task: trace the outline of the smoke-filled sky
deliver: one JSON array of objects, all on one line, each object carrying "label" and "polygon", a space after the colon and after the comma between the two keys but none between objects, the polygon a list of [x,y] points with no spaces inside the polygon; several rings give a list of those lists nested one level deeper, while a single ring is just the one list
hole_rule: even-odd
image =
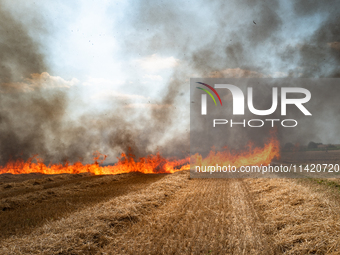
[{"label": "smoke-filled sky", "polygon": [[[33,154],[39,154],[47,161],[90,159],[93,152],[98,150],[109,155],[108,161],[112,162],[122,152],[128,152],[128,147],[137,157],[158,151],[167,156],[181,156],[189,152],[189,77],[339,77],[340,45],[340,1],[326,1],[259,1],[253,0],[201,1],[41,1],[0,0],[0,162],[5,163],[11,158],[22,157],[26,159]],[[317,142],[340,142],[333,131],[325,136],[311,132],[299,143],[306,143],[313,139]]]}]

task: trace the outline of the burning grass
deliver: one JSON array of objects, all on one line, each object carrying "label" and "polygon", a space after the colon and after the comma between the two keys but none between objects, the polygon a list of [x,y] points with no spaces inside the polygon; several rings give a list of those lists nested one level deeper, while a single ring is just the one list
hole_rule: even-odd
[{"label": "burning grass", "polygon": [[26,161],[19,159],[14,161],[10,160],[6,165],[0,167],[0,174],[8,173],[15,174],[41,173],[44,174],[56,174],[67,173],[72,174],[87,173],[91,173],[95,175],[111,175],[134,172],[139,172],[147,174],[156,173],[172,173],[183,170],[189,170],[189,158],[179,159],[166,159],[158,153],[155,155],[150,155],[141,158],[137,161],[132,153],[122,153],[120,158],[118,158],[118,162],[114,165],[105,166],[101,166],[105,160],[107,156],[98,152],[93,153],[93,164],[84,164],[81,162],[76,162],[72,164],[67,161],[62,164],[50,164],[46,165],[41,158],[36,155],[30,158]]},{"label": "burning grass", "polygon": [[78,162],[71,164],[67,161],[62,164],[51,164],[47,165],[36,155],[30,158],[26,161],[19,159],[15,161],[10,160],[5,166],[0,167],[0,174],[8,173],[15,174],[40,173],[45,174],[53,174],[68,173],[72,174],[87,173],[91,173],[95,175],[111,175],[134,172],[139,172],[147,174],[154,173],[174,173],[178,171],[189,170],[190,164],[198,166],[208,166],[213,164],[226,165],[231,165],[237,167],[251,165],[264,165],[269,164],[272,160],[280,158],[280,145],[275,132],[272,132],[267,142],[265,143],[263,148],[258,147],[254,147],[252,143],[248,143],[246,151],[240,152],[231,151],[226,147],[222,152],[217,152],[213,149],[206,158],[202,158],[203,155],[197,154],[181,159],[167,159],[163,157],[158,153],[155,155],[150,155],[146,157],[142,157],[137,160],[130,150],[128,154],[122,153],[116,165],[102,166],[107,156],[98,152],[93,153],[93,164],[85,164]]},{"label": "burning grass", "polygon": [[263,148],[259,147],[254,147],[253,143],[249,142],[245,150],[241,152],[236,152],[231,150],[226,147],[221,151],[211,150],[206,158],[204,158],[199,154],[192,155],[190,161],[191,165],[205,167],[218,164],[218,165],[225,166],[231,165],[237,168],[241,166],[255,165],[257,166],[262,165],[266,165],[271,163],[273,159],[280,159],[280,144],[275,132],[272,132],[268,140],[264,145]]}]

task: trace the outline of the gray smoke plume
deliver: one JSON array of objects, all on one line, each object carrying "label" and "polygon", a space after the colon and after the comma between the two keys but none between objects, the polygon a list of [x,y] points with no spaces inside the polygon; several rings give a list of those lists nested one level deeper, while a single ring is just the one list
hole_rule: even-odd
[{"label": "gray smoke plume", "polygon": [[[161,52],[172,55],[180,59],[182,64],[175,68],[173,78],[169,84],[169,92],[185,90],[189,91],[188,78],[229,77],[278,77],[334,78],[339,76],[340,37],[339,12],[340,1],[330,1],[319,3],[315,1],[220,1],[216,0],[208,3],[195,1],[180,5],[175,3],[155,3],[151,1],[140,1],[136,6],[131,19],[137,33],[124,39],[130,53],[145,55]],[[292,133],[279,127],[278,136],[282,143],[291,141],[295,143],[306,144],[312,140],[335,141],[331,138],[337,135],[337,125],[333,117],[330,122],[326,117],[320,119],[321,111],[327,112],[327,116],[336,116],[339,111],[339,105],[334,102],[337,89],[328,87],[325,92],[318,88],[311,88],[312,100],[308,105],[309,109],[315,117],[305,120],[298,109],[291,108],[292,115],[307,128],[297,129]],[[240,148],[251,140],[257,145],[261,145],[269,135],[269,127],[260,129],[246,129],[246,132],[233,130],[229,131],[226,145],[235,148]],[[305,22],[305,31],[309,29],[308,19],[323,20],[319,23],[313,23],[314,32],[308,34],[301,30],[299,40],[293,43],[289,41],[291,35],[282,32],[287,24],[294,28],[293,23]],[[269,109],[271,102],[262,98],[271,98],[271,89],[254,88],[254,103],[257,109]],[[282,119],[282,115],[278,112],[268,117]],[[171,124],[172,118],[165,117],[164,122]],[[187,141],[183,140],[183,147],[188,146]],[[182,108],[188,110],[188,104]],[[173,80],[179,81],[175,86]],[[132,43],[138,39],[138,44]]]},{"label": "gray smoke plume", "polygon": [[[123,102],[115,101],[111,111],[87,114],[76,120],[67,115],[70,105],[68,94],[62,88],[44,89],[42,73],[50,71],[40,45],[28,32],[28,28],[14,18],[0,6],[0,163],[4,164],[11,158],[26,158],[38,153],[46,162],[61,162],[67,159],[71,161],[82,159],[88,160],[96,149],[105,153],[132,152],[136,158],[159,151],[166,156],[183,156],[189,152],[189,130],[181,131],[177,127],[181,125],[188,125],[189,97],[189,77],[271,77],[278,69],[282,77],[339,77],[340,43],[339,12],[339,1],[330,1],[319,3],[315,1],[252,1],[248,0],[234,1],[197,1],[180,4],[176,1],[171,2],[137,1],[124,16],[128,32],[121,34],[121,46],[127,57],[136,56],[148,56],[155,53],[174,56],[180,62],[175,68],[161,99],[154,101],[149,114],[136,115],[134,110],[123,106]],[[279,137],[282,142],[295,142],[306,143],[311,140],[328,139],[337,132],[333,122],[320,127],[316,119],[309,122],[309,128],[290,135],[279,129]],[[323,20],[314,30],[312,35],[302,35],[298,43],[290,43],[286,34],[282,33],[285,25],[302,17],[312,18],[316,15]],[[257,145],[261,145],[269,133],[268,129],[255,130],[251,129],[244,135],[235,131],[227,142],[227,146],[243,147],[249,139]],[[326,98],[333,93],[317,91],[317,99],[310,105],[312,113],[320,110],[320,102],[327,100],[333,102],[328,114],[337,116],[340,105]],[[261,100],[263,95],[270,98],[270,93],[254,89],[254,103],[257,108],[267,109],[271,102]],[[38,34],[44,32],[44,28],[29,23],[30,30]],[[26,87],[28,81],[34,85]],[[160,140],[162,145],[156,148]],[[37,86],[35,80],[41,81]],[[296,112],[296,119],[300,118]]]},{"label": "gray smoke plume", "polygon": [[38,86],[32,93],[23,93],[22,80],[31,76],[31,74],[44,72],[49,70],[42,54],[39,49],[39,45],[29,36],[25,27],[2,8],[1,3],[0,4],[0,98],[0,161],[2,164],[7,162],[10,158],[15,159],[20,157],[26,159],[36,153],[45,156],[46,146],[45,140],[48,133],[57,130],[67,104],[67,101],[63,92],[56,92],[52,94],[44,93]]},{"label": "gray smoke plume", "polygon": [[[125,100],[124,102],[116,101],[110,111],[88,113],[75,120],[69,117],[67,113],[70,109],[70,99],[66,90],[57,86],[47,89],[49,67],[40,45],[28,32],[28,28],[0,6],[0,158],[0,164],[4,164],[11,159],[15,160],[19,158],[26,160],[37,153],[46,163],[56,162],[84,160],[88,161],[92,159],[92,153],[97,150],[103,153],[117,155],[121,152],[133,155],[135,159],[159,151],[165,156],[177,156],[179,150],[182,156],[183,151],[173,147],[148,148],[162,137],[169,124],[171,118],[171,109],[176,99],[176,88],[178,81],[173,81],[174,88],[170,86],[168,92],[156,105],[149,115],[136,115],[133,109],[121,107],[130,102]],[[44,27],[40,25],[29,24],[29,29],[35,36],[45,32]],[[174,144],[178,143],[178,136],[174,140]],[[44,24],[41,19],[37,24]],[[135,116],[129,119],[127,116]]]}]

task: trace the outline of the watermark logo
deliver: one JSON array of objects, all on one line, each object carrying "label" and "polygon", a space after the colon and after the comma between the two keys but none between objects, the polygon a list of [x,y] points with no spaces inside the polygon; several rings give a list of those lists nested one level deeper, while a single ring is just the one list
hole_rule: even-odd
[{"label": "watermark logo", "polygon": [[[302,105],[307,102],[311,99],[311,95],[310,91],[304,88],[286,87],[281,87],[281,114],[282,116],[286,115],[286,108],[288,104],[294,105],[305,115],[313,115]],[[269,109],[265,110],[259,110],[254,107],[253,100],[253,88],[248,86],[247,91],[247,100],[248,108],[250,112],[256,115],[261,116],[269,115],[275,112],[277,108],[278,104],[278,88],[273,86],[272,91],[272,105]],[[235,85],[227,84],[215,84],[215,88],[227,88],[231,92],[233,100],[233,115],[244,115],[245,98],[242,90]],[[207,115],[207,100],[206,94],[202,94],[201,99],[201,115]],[[210,89],[215,93],[219,100],[222,107],[222,102],[220,97],[216,90],[211,86],[207,84],[200,82],[196,82],[208,87]],[[303,98],[291,99],[287,98],[287,94],[302,94],[305,96]],[[216,105],[216,101],[212,94],[208,90],[198,87],[197,88],[204,91],[210,95]]]},{"label": "watermark logo", "polygon": [[[339,78],[302,78],[238,77],[220,78],[219,74],[212,73],[210,77],[190,78],[190,102],[186,101],[190,107],[190,178],[197,178],[273,178],[283,177],[288,178],[328,178],[336,178],[340,176],[339,161],[332,155],[340,144],[337,140],[339,119],[337,115],[340,111],[340,106],[337,98],[340,93]],[[331,154],[328,150],[334,150]]]},{"label": "watermark logo", "polygon": [[[207,113],[207,98],[206,94],[202,94],[201,97],[201,113],[202,115],[206,115]],[[222,107],[222,102],[220,97],[216,90],[211,86],[207,84],[201,82],[197,82],[197,83],[205,86],[215,93],[215,94],[219,100],[219,101]],[[202,90],[206,92],[213,100],[215,104],[216,107],[217,105],[216,101],[214,97],[211,93],[211,92],[206,89],[199,87],[195,87]]]},{"label": "watermark logo", "polygon": [[[222,92],[228,90],[232,98],[232,115],[245,115],[245,105],[247,104],[249,112],[258,116],[267,116],[273,114],[277,109],[279,105],[279,98],[280,100],[281,116],[287,116],[287,105],[295,105],[295,111],[298,110],[306,116],[310,116],[312,115],[307,109],[304,104],[310,101],[311,97],[311,92],[307,89],[299,87],[274,87],[268,88],[269,92],[265,92],[267,96],[266,100],[271,99],[271,104],[270,108],[264,109],[256,109],[254,105],[253,87],[246,87],[246,96],[240,87],[230,84],[214,84],[214,87],[202,82],[195,82],[204,86],[208,89],[200,87],[195,87],[206,92],[206,94],[201,94],[201,115],[207,115],[207,94],[212,98],[213,101],[216,107],[217,103],[213,94],[214,93],[217,97],[222,107],[223,106],[221,98],[219,94],[215,89],[223,89]],[[270,122],[272,127],[274,127],[274,122],[279,121],[283,127],[294,127],[298,125],[297,120],[293,119],[287,119],[283,120],[277,119],[253,119],[246,121],[246,118],[241,122],[236,122],[231,119],[229,120],[222,118],[213,118],[213,128],[217,125],[224,125],[230,122],[230,126],[239,125],[253,127],[262,127],[266,122]],[[223,114],[223,108],[220,108],[219,112]]]}]

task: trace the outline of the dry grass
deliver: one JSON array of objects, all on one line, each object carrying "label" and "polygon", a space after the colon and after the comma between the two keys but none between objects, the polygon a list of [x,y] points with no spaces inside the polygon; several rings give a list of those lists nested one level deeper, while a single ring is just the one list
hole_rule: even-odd
[{"label": "dry grass", "polygon": [[35,227],[42,226],[46,221],[56,220],[84,207],[93,205],[99,202],[134,191],[142,189],[151,183],[162,178],[162,175],[145,175],[131,173],[133,174],[127,174],[111,176],[79,176],[75,177],[69,176],[63,176],[47,177],[44,179],[26,181],[22,183],[16,183],[12,190],[0,193],[0,198],[5,197],[0,200],[0,238],[5,238],[14,235],[20,235],[27,234],[32,231]]},{"label": "dry grass", "polygon": [[[88,180],[104,177],[102,176],[95,176],[88,173],[82,174],[73,174],[75,175],[67,174],[54,175],[32,174],[28,174],[31,177],[39,177],[35,179],[30,177],[27,181],[26,178],[27,174],[20,175],[15,175],[9,179],[4,179],[7,181],[0,183],[0,198],[10,197],[22,194],[25,194],[34,191],[55,187],[62,186],[79,181]],[[4,180],[3,175],[0,175],[0,180]]]},{"label": "dry grass", "polygon": [[19,174],[14,174],[6,173],[4,174],[0,174],[0,186],[6,183],[24,183],[25,181],[34,179],[34,180],[50,178],[57,180],[58,179],[69,179],[76,178],[84,176],[88,176],[92,174],[90,173],[70,174],[61,174],[47,175],[39,173]]},{"label": "dry grass", "polygon": [[[179,172],[162,178],[158,175],[148,182],[140,180],[150,175],[108,176],[58,187],[49,189],[58,191],[61,199],[65,199],[68,193],[89,196],[92,191],[98,192],[110,186],[118,187],[121,182],[120,190],[125,193],[106,201],[96,200],[67,214],[62,218],[45,222],[43,226],[36,228],[29,234],[13,236],[0,241],[0,254],[209,254],[340,254],[340,210],[338,186],[336,188],[305,180],[275,179],[188,179],[189,172]],[[40,196],[46,190],[40,189],[25,195],[21,194],[23,204],[31,206],[32,195]],[[19,206],[17,211],[14,207],[13,211],[21,212],[23,207]],[[113,182],[114,177],[119,179]],[[20,190],[18,185],[16,193]]]},{"label": "dry grass", "polygon": [[298,184],[296,180],[282,179],[249,179],[247,182],[255,200],[257,210],[261,216],[264,228],[267,235],[273,237],[275,247],[285,254],[340,254],[340,218],[339,205],[336,201],[332,201],[327,194],[327,192],[317,192],[312,188],[307,185]]},{"label": "dry grass", "polygon": [[109,244],[99,251],[100,254],[271,254],[275,252],[270,245],[271,240],[264,234],[262,229],[257,223],[258,219],[251,200],[242,181],[233,179],[194,179],[189,181],[188,186],[178,192],[163,206],[144,217],[130,228],[116,236]]},{"label": "dry grass", "polygon": [[29,235],[18,237],[14,236],[1,241],[0,246],[0,254],[92,254],[101,247],[112,241],[113,236],[123,228],[130,225],[144,215],[154,208],[159,206],[167,200],[167,197],[179,189],[185,184],[188,177],[188,173],[177,173],[165,177],[142,190],[127,194],[79,211],[57,221],[49,222],[34,231]]}]

